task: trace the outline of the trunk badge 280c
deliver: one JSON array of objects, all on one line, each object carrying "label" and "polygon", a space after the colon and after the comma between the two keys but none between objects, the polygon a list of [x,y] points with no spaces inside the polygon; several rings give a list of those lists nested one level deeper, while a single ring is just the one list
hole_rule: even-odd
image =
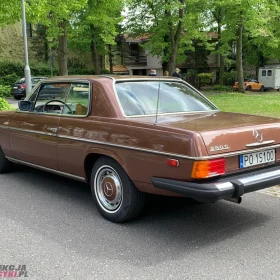
[{"label": "trunk badge 280c", "polygon": [[225,150],[229,149],[229,146],[227,145],[220,145],[218,146],[211,146],[210,149],[211,152],[216,151]]}]

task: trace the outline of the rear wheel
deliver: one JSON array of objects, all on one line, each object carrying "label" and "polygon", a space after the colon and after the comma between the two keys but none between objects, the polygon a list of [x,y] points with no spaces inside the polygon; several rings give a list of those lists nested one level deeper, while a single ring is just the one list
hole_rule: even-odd
[{"label": "rear wheel", "polygon": [[252,91],[252,87],[250,85],[245,89],[248,91]]},{"label": "rear wheel", "polygon": [[264,86],[261,86],[260,91],[260,92],[264,92]]},{"label": "rear wheel", "polygon": [[14,99],[19,100],[23,97],[20,96],[14,96]]},{"label": "rear wheel", "polygon": [[138,216],[141,212],[145,203],[145,194],[139,191],[135,186],[121,166],[117,162],[110,158],[106,157],[102,157],[97,160],[92,170],[91,179],[91,189],[94,200],[97,207],[102,216],[111,221],[118,223],[130,220]]},{"label": "rear wheel", "polygon": [[6,159],[6,158],[1,148],[0,149],[0,173],[4,173],[8,172],[12,169],[13,165],[13,163]]}]

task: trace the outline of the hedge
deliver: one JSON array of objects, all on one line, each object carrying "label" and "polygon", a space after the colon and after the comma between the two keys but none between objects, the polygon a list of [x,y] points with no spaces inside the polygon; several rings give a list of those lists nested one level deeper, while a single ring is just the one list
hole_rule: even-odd
[{"label": "hedge", "polygon": [[10,93],[11,87],[6,85],[0,85],[0,97],[3,98],[10,96]]},{"label": "hedge", "polygon": [[[10,61],[0,61],[0,84],[6,85],[10,85],[15,82],[18,78],[24,77],[24,69],[25,65],[24,64],[20,62]],[[49,65],[43,64],[39,64],[35,66],[34,65],[30,65],[30,69],[32,77],[33,76],[47,76],[47,77],[51,76],[51,70]],[[71,75],[94,75],[95,73],[94,69],[83,68],[79,67],[69,67],[68,71],[70,76]],[[53,76],[57,76],[58,74],[58,69],[55,67],[53,70]],[[102,69],[100,74],[108,74],[110,73],[107,69]]]},{"label": "hedge", "polygon": [[202,85],[206,85],[210,83],[212,79],[213,74],[211,73],[201,73],[197,75],[199,77],[200,81],[200,82]]},{"label": "hedge", "polygon": [[0,97],[0,111],[5,110],[11,110],[11,107],[8,103],[5,98]]}]

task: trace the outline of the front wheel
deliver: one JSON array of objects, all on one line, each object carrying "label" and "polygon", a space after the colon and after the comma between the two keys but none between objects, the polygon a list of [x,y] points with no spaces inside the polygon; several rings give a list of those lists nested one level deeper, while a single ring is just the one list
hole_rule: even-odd
[{"label": "front wheel", "polygon": [[23,97],[21,96],[14,96],[14,99],[19,100]]},{"label": "front wheel", "polygon": [[260,92],[264,92],[264,86],[261,86],[260,88]]},{"label": "front wheel", "polygon": [[102,216],[111,221],[118,223],[130,220],[138,216],[141,212],[145,203],[145,194],[139,191],[135,186],[121,166],[117,162],[110,158],[104,157],[100,157],[94,165],[91,176],[91,189],[94,200],[97,207]]}]

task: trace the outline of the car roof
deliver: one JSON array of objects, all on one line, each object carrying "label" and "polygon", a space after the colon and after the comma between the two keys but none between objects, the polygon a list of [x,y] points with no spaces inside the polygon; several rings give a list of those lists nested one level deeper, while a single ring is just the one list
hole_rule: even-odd
[{"label": "car roof", "polygon": [[158,76],[142,76],[122,75],[69,75],[65,76],[59,76],[48,78],[43,82],[56,82],[61,81],[82,80],[96,80],[109,79],[118,81],[125,80],[132,80],[130,81],[137,80],[166,80],[183,81],[179,78],[174,77]]}]

